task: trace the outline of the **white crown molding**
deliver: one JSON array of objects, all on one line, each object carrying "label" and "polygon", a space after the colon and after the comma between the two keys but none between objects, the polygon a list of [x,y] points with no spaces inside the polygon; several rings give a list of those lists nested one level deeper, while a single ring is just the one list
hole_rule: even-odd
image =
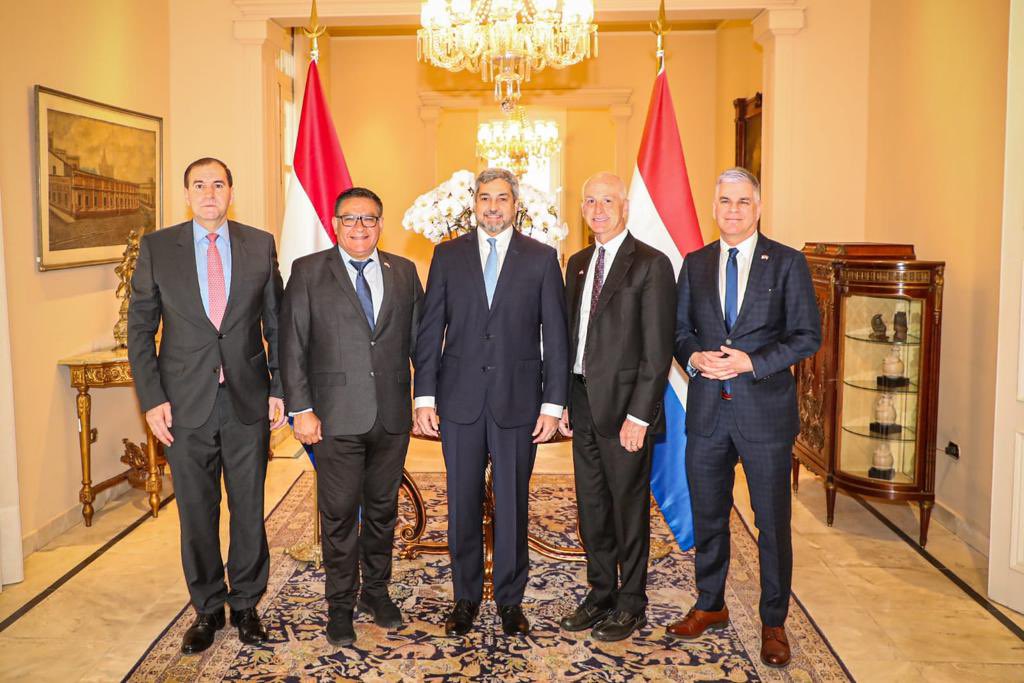
[{"label": "white crown molding", "polygon": [[793,35],[801,31],[805,25],[805,16],[803,8],[791,8],[787,9],[772,9],[763,11],[752,21],[754,41],[763,45],[768,36]]},{"label": "white crown molding", "polygon": [[[388,24],[398,21],[418,22],[422,1],[418,0],[319,0],[317,6],[319,19],[329,26],[334,20],[374,18]],[[799,0],[666,0],[666,10],[670,20],[689,18],[724,18],[751,17],[764,10],[793,8]],[[284,25],[304,25],[308,21],[311,5],[310,0],[233,0],[234,4],[246,18],[273,19]],[[595,8],[599,21],[654,19],[657,11],[651,0],[595,0]]]}]

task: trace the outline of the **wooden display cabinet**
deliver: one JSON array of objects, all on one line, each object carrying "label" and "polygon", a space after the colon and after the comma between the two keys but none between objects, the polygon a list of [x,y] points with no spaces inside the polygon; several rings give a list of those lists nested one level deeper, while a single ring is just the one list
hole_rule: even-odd
[{"label": "wooden display cabinet", "polygon": [[944,262],[917,261],[913,246],[893,244],[807,243],[803,250],[811,272],[822,325],[822,344],[818,353],[797,365],[796,374],[801,430],[793,450],[793,489],[798,490],[800,464],[825,478],[828,525],[832,526],[837,488],[867,496],[920,503],[920,544],[925,546],[934,494],[937,412]]}]

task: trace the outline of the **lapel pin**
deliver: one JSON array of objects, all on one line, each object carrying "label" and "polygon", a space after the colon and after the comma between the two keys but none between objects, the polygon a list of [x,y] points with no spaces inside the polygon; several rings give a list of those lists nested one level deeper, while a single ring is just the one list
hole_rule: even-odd
[{"label": "lapel pin", "polygon": [[585,274],[585,271],[581,269],[578,273],[578,276],[581,276]]},{"label": "lapel pin", "polygon": [[384,264],[385,267],[390,269],[391,267],[390,263],[385,261]]},{"label": "lapel pin", "polygon": [[766,254],[762,254],[761,256],[761,260],[765,260],[765,261],[769,259],[769,256]]}]

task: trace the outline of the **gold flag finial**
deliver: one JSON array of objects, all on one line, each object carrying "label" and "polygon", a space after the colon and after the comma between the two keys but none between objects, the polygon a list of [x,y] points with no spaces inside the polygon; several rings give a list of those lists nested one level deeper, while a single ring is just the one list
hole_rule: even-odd
[{"label": "gold flag finial", "polygon": [[656,54],[658,61],[658,72],[664,71],[665,65],[664,36],[668,34],[671,30],[668,25],[666,17],[665,4],[664,0],[661,0],[659,10],[658,19],[650,24],[651,29],[657,37],[657,50]]},{"label": "gold flag finial", "polygon": [[313,62],[317,62],[319,57],[318,38],[325,33],[326,27],[319,24],[317,12],[316,0],[312,0],[310,23],[309,28],[302,28],[304,35],[312,41],[312,46],[310,52],[310,57]]}]

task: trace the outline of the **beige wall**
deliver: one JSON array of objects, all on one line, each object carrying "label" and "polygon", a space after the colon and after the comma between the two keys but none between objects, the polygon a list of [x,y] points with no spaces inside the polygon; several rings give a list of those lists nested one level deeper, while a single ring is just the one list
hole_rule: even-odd
[{"label": "beige wall", "polygon": [[[716,32],[716,79],[715,120],[716,127],[715,150],[715,168],[720,171],[735,165],[735,108],[732,101],[738,98],[750,98],[763,89],[762,81],[763,77],[762,48],[754,42],[752,28],[749,22],[735,21],[722,22]],[[709,205],[711,198],[702,204],[698,202],[698,211]]]},{"label": "beige wall", "polygon": [[[27,3],[4,2],[0,7],[0,23],[5,29],[0,55],[0,93],[0,185],[3,189],[4,247],[10,321],[22,526],[31,550],[35,533],[76,505],[80,483],[76,413],[67,370],[56,366],[57,358],[112,345],[111,329],[118,315],[113,264],[46,272],[36,271],[36,221],[34,204],[32,87],[36,83],[94,100],[166,118],[169,113],[168,64],[168,8],[164,0],[81,0],[77,1],[39,0]],[[122,436],[140,440],[144,433],[131,389],[110,389],[94,393],[93,422],[100,432],[94,447],[93,480],[98,482],[124,469],[118,461]]]},{"label": "beige wall", "polygon": [[[437,128],[435,154],[427,137],[427,127],[420,118],[418,92],[489,90],[476,74],[454,74],[416,64],[415,38],[405,36],[380,38],[342,37],[331,39],[331,108],[354,183],[365,184],[380,193],[387,207],[387,228],[382,238],[383,247],[416,259],[424,276],[432,247],[424,238],[401,229],[401,216],[416,197],[459,168],[477,169],[474,147],[478,111],[473,110],[442,111]],[[668,72],[693,190],[697,197],[711,197],[716,169],[716,32],[674,32],[667,37]],[[632,114],[628,121],[625,172],[631,174],[639,144],[656,67],[654,38],[648,33],[619,33],[600,35],[600,58],[563,70],[549,70],[536,75],[527,88],[523,103],[530,105],[529,91],[580,88],[631,89]],[[563,186],[566,200],[565,218],[573,231],[565,247],[570,252],[584,242],[578,211],[579,187],[590,174],[615,166],[614,126],[608,110],[572,109],[566,115]],[[700,216],[706,234],[712,230],[708,215]],[[497,107],[488,101],[486,113]]]},{"label": "beige wall", "polygon": [[1003,163],[1009,5],[1005,0],[981,0],[969,3],[952,0],[874,0],[871,9],[870,104],[865,237],[870,241],[914,242],[919,258],[946,261],[938,438],[940,449],[951,439],[961,446],[961,459],[956,462],[941,452],[937,454],[936,499],[969,526],[967,532],[988,536],[989,527],[996,346]]}]

